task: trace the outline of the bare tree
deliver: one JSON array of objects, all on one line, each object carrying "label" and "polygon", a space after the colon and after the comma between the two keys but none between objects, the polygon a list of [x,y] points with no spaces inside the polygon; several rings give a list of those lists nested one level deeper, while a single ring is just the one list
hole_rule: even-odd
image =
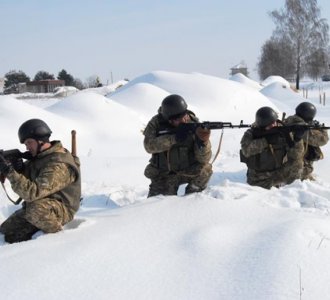
[{"label": "bare tree", "polygon": [[273,34],[276,37],[285,38],[294,50],[295,64],[296,88],[299,89],[299,83],[303,70],[302,66],[306,65],[307,57],[309,57],[320,49],[326,49],[329,42],[329,35],[328,37],[329,28],[326,19],[320,18],[320,10],[317,4],[317,0],[285,0],[285,7],[279,10],[272,11],[270,15],[275,22],[276,28]]},{"label": "bare tree", "polygon": [[317,81],[322,75],[327,73],[328,72],[328,68],[329,56],[326,50],[320,49],[314,52],[310,55],[306,57],[306,72],[313,80]]},{"label": "bare tree", "polygon": [[84,89],[85,88],[86,88],[82,81],[78,78],[74,78],[73,86],[80,90]]},{"label": "bare tree", "polygon": [[283,39],[278,40],[273,37],[264,43],[261,52],[261,56],[258,63],[258,69],[259,77],[263,80],[271,75],[278,75],[283,77],[289,80],[294,78],[295,71],[295,67],[293,55],[293,51],[288,42]]},{"label": "bare tree", "polygon": [[102,85],[98,76],[97,75],[93,75],[89,77],[88,77],[86,81],[86,84],[88,88],[93,88],[102,86]]}]

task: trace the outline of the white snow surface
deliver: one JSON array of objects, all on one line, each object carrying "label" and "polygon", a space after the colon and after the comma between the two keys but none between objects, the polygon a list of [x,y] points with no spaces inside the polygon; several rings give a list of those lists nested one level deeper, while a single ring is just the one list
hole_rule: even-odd
[{"label": "white snow surface", "polygon": [[243,84],[252,87],[250,88],[254,88],[260,90],[262,87],[259,83],[253,80],[252,80],[243,74],[242,73],[238,73],[233,75],[228,79],[239,82]]},{"label": "white snow surface", "polygon": [[273,75],[268,77],[260,83],[262,86],[266,86],[275,83],[279,83],[288,88],[290,87],[290,83],[287,80],[280,76],[276,75]]},{"label": "white snow surface", "polygon": [[[156,71],[136,78],[107,96],[97,90],[83,91],[49,104],[41,104],[40,99],[18,100],[12,96],[0,96],[0,123],[3,149],[25,148],[18,143],[17,132],[19,125],[30,118],[40,118],[46,121],[53,130],[52,138],[61,140],[67,148],[71,148],[70,133],[73,128],[77,131],[78,152],[81,160],[83,201],[75,219],[60,232],[53,234],[37,233],[31,241],[9,245],[0,237],[0,299],[197,299],[255,299],[330,299],[330,216],[329,145],[322,147],[325,157],[323,161],[315,163],[316,181],[295,182],[279,189],[266,190],[246,184],[246,166],[239,162],[240,141],[245,129],[226,129],[219,157],[213,165],[214,172],[205,192],[182,196],[183,186],[179,190],[178,196],[159,196],[147,198],[149,181],[144,177],[143,172],[149,158],[143,147],[143,136],[141,132],[149,119],[156,113],[163,98],[172,93],[181,94],[186,100],[189,107],[203,121],[253,122],[256,110],[262,106],[271,106],[281,113],[293,114],[296,106],[303,101],[310,101],[318,107],[317,119],[330,125],[329,105],[319,105],[319,89],[310,90],[309,100],[283,86],[271,85],[260,90],[243,81],[238,82],[197,73],[189,74]],[[0,190],[0,223],[19,207],[12,205]],[[221,131],[215,129],[210,137],[215,153]],[[324,86],[322,92],[330,92],[330,86]],[[7,191],[14,196],[6,180]]]}]

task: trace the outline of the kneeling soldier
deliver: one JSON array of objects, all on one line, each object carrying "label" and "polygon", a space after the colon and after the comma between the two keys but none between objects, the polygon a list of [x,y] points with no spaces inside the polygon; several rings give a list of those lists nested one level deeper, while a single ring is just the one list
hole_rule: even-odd
[{"label": "kneeling soldier", "polygon": [[268,189],[292,183],[295,179],[300,179],[302,171],[303,144],[301,139],[288,132],[272,130],[272,134],[266,134],[273,128],[277,126],[281,126],[277,113],[270,107],[262,107],[256,113],[256,119],[254,124],[252,124],[252,128],[247,130],[241,140],[241,161],[247,164],[247,183],[254,186],[259,186]]},{"label": "kneeling soldier", "polygon": [[33,234],[40,230],[46,233],[52,233],[60,231],[63,225],[72,220],[80,205],[81,189],[79,159],[63,148],[60,141],[48,141],[52,132],[46,123],[39,119],[31,119],[22,124],[19,129],[18,134],[20,142],[24,144],[31,155],[31,159],[25,162],[21,171],[17,172],[10,163],[0,156],[0,172],[6,176],[10,182],[13,190],[16,193],[24,200],[23,207],[10,216],[6,221],[1,224],[0,231],[4,236],[6,242],[11,243],[25,241],[31,239]]},{"label": "kneeling soldier", "polygon": [[[161,194],[166,195],[176,195],[179,187],[182,184],[188,183],[185,192],[187,194],[204,190],[212,174],[212,167],[209,162],[211,155],[210,130],[198,127],[195,132],[188,131],[179,124],[199,121],[193,112],[187,110],[187,105],[185,101],[181,96],[172,94],[168,96],[163,100],[160,108],[158,114],[151,119],[144,131],[144,146],[147,152],[152,154],[150,161],[145,170],[145,176],[151,180],[148,197]],[[175,134],[161,134],[162,131],[172,130],[176,130]]]}]

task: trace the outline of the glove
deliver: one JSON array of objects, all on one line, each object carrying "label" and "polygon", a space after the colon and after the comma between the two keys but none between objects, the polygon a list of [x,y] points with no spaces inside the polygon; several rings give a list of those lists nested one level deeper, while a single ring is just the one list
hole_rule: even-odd
[{"label": "glove", "polygon": [[272,134],[266,135],[263,137],[267,140],[268,144],[272,144],[274,145],[278,143],[279,141],[279,135],[278,133],[276,134]]},{"label": "glove", "polygon": [[189,130],[188,129],[184,124],[181,124],[177,127],[175,135],[175,140],[180,143],[181,142],[185,141],[189,134]]},{"label": "glove", "polygon": [[252,128],[251,130],[253,139],[257,139],[264,138],[265,136],[265,130],[263,130],[259,128]]},{"label": "glove", "polygon": [[4,156],[0,154],[0,172],[3,176],[7,176],[8,173],[13,169],[12,164],[3,157]]},{"label": "glove", "polygon": [[211,132],[210,129],[206,128],[198,127],[197,128],[195,132],[195,134],[199,140],[201,140],[204,144],[207,143],[210,137]]},{"label": "glove", "polygon": [[296,129],[294,133],[294,141],[297,142],[298,142],[303,138],[304,134],[308,129],[305,127],[300,127]]},{"label": "glove", "polygon": [[23,171],[24,167],[23,159],[21,158],[19,158],[14,161],[12,161],[12,165],[15,171],[22,173],[21,172]]}]

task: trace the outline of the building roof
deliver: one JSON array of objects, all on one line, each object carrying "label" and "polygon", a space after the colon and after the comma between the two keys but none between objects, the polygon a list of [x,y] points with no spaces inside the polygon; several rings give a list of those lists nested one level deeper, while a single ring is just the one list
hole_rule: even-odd
[{"label": "building roof", "polygon": [[245,68],[246,70],[247,67],[245,63],[242,63],[238,64],[232,67],[231,70],[234,69],[244,69]]},{"label": "building roof", "polygon": [[58,80],[48,79],[46,80],[32,81],[25,83],[28,85],[42,85],[55,84],[59,84],[64,85],[65,83],[65,81],[63,80]]}]

